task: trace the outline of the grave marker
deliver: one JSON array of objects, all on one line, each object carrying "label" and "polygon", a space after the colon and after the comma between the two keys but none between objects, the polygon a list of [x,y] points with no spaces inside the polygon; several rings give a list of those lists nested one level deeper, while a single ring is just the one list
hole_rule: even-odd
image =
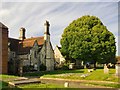
[{"label": "grave marker", "polygon": [[108,70],[106,63],[104,66],[104,73],[107,74],[109,73],[109,68]]}]

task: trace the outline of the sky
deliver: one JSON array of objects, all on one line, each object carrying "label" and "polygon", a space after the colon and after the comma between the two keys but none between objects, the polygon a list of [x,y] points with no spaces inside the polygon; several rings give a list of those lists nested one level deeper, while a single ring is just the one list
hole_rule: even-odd
[{"label": "sky", "polygon": [[74,0],[74,2],[71,0],[62,0],[58,2],[55,2],[55,0],[12,0],[2,0],[2,1],[0,4],[0,22],[1,22],[6,25],[9,29],[9,37],[14,38],[19,38],[19,30],[22,26],[23,27],[26,29],[26,37],[28,38],[32,37],[43,36],[44,34],[44,24],[45,20],[48,20],[50,24],[50,30],[51,40],[53,47],[53,48],[57,45],[61,46],[60,45],[60,42],[61,36],[65,28],[74,20],[85,15],[93,15],[98,17],[107,28],[109,31],[113,33],[116,39],[117,52],[116,55],[120,55],[120,52],[118,52],[118,39],[120,36],[120,35],[118,32],[118,18],[120,15],[118,15],[118,1],[120,0],[102,0],[104,1],[98,0]]}]

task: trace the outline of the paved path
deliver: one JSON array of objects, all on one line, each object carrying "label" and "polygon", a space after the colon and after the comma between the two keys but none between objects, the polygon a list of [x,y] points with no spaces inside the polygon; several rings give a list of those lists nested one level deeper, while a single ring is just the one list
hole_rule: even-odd
[{"label": "paved path", "polygon": [[56,78],[50,78],[40,77],[40,79],[55,80],[61,80],[68,81],[79,82],[83,83],[81,82],[85,83],[83,82],[91,82],[100,83],[113,84],[120,84],[119,82],[115,82],[105,81],[101,81],[89,80],[80,80],[68,79]]},{"label": "paved path", "polygon": [[86,80],[73,80],[67,79],[53,78],[48,78],[40,77],[42,78],[36,77],[20,77],[19,79],[15,79],[14,81],[9,82],[9,86],[14,86],[14,87],[18,85],[24,84],[37,83],[46,83],[57,84],[64,85],[66,81],[68,83],[70,88],[112,88],[110,87],[98,86],[86,84],[84,84],[85,82],[90,83],[90,82],[101,83],[106,83],[107,84],[108,83],[115,84],[113,83],[118,84],[118,82],[112,82],[104,81],[100,81]]},{"label": "paved path", "polygon": [[[110,87],[98,86],[86,84],[83,84],[83,81],[79,80],[73,80],[67,79],[53,78],[45,78],[41,77],[41,79],[40,77],[41,83],[51,83],[55,84],[53,83],[64,85],[66,81],[67,82],[69,83],[69,87],[76,88],[112,88]],[[89,83],[89,81],[85,80],[86,81]],[[98,83],[100,83],[99,81]],[[94,80],[94,82],[95,82],[95,81]]]}]

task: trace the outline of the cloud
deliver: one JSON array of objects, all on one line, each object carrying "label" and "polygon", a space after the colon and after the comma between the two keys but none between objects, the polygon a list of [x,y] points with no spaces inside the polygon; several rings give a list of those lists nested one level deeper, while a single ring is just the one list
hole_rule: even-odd
[{"label": "cloud", "polygon": [[[120,0],[101,0],[103,1],[99,0],[73,0],[75,1],[71,0],[61,0],[58,2],[118,2]],[[56,2],[53,0],[1,0],[4,2]]]},{"label": "cloud", "polygon": [[99,17],[100,19],[108,29],[109,30],[117,37],[118,37],[118,11],[117,13],[118,7],[116,2],[101,2],[100,0],[96,0],[99,2],[48,2],[27,2],[8,2],[5,0],[4,1],[2,4],[2,11],[0,14],[1,17],[2,15],[2,19],[0,19],[0,21],[1,21],[6,24],[9,28],[9,36],[12,37],[18,38],[19,36],[19,28],[21,27],[25,27],[27,31],[26,34],[27,37],[31,37],[39,36],[43,35],[44,31],[44,21],[46,20],[50,21],[50,26],[51,40],[54,47],[56,44],[60,45],[60,39],[64,29],[66,27],[74,20],[84,15],[93,15]]}]

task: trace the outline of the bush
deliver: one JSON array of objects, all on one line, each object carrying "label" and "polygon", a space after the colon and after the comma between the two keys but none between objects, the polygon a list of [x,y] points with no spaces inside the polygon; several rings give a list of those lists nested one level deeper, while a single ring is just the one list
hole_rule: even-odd
[{"label": "bush", "polygon": [[28,72],[33,70],[34,68],[34,66],[26,65],[27,66],[23,66],[23,72]]},{"label": "bush", "polygon": [[65,64],[60,68],[63,70],[69,70],[69,64]]},{"label": "bush", "polygon": [[40,66],[40,71],[45,71],[46,70],[46,66],[42,64]]}]

